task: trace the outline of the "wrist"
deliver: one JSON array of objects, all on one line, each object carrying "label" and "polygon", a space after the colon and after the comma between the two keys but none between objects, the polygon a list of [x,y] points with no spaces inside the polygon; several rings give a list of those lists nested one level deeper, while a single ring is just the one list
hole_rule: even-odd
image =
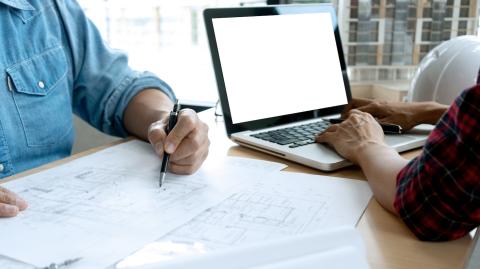
[{"label": "wrist", "polygon": [[148,137],[148,130],[152,123],[165,119],[168,115],[173,106],[172,101],[162,92],[152,89],[147,89],[138,93],[129,103],[124,113],[124,125],[129,133],[147,141]]},{"label": "wrist", "polygon": [[430,124],[435,125],[443,114],[448,110],[448,106],[444,105],[431,101],[429,102],[421,102],[416,104],[413,115],[413,120],[415,125],[422,124]]},{"label": "wrist", "polygon": [[168,119],[170,111],[162,110],[151,110],[150,113],[148,123],[149,121],[149,125],[153,124],[159,121],[164,121],[167,119]]},{"label": "wrist", "polygon": [[368,166],[371,162],[372,158],[376,158],[386,152],[394,151],[396,154],[396,151],[387,145],[382,141],[383,142],[375,141],[367,141],[369,142],[362,143],[356,150],[356,162],[361,168]]}]

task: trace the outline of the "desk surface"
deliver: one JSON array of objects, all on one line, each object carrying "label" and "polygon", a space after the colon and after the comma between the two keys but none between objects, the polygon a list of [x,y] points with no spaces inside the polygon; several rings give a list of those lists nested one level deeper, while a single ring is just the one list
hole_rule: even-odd
[{"label": "desk surface", "polygon": [[[372,269],[404,269],[417,268],[458,269],[462,268],[472,242],[472,237],[468,236],[461,239],[449,242],[435,243],[418,241],[400,219],[382,208],[376,200],[372,198],[366,211],[359,222],[358,227],[363,237],[367,247],[368,260]],[[210,138],[212,142],[210,154],[221,156],[227,155],[253,158],[280,162],[288,165],[287,171],[333,176],[355,179],[365,180],[365,176],[358,167],[349,167],[334,172],[326,173],[267,154],[236,145],[228,139],[225,133],[223,122],[215,122],[213,115],[206,112],[201,116],[203,120],[210,125]],[[412,150],[401,155],[410,159],[418,155],[422,150]]]},{"label": "desk surface", "polygon": [[[414,237],[400,219],[383,209],[376,200],[372,198],[366,211],[359,222],[358,227],[363,237],[367,247],[368,260],[372,269],[403,269],[418,268],[457,269],[462,268],[472,242],[472,237],[468,236],[455,241],[438,243],[422,242]],[[226,137],[223,122],[215,122],[212,111],[202,112],[201,118],[210,125],[209,136],[211,141],[210,156],[214,158],[228,155],[267,160],[284,163],[288,166],[287,171],[342,177],[361,180],[365,180],[363,173],[356,167],[345,168],[331,173],[326,173],[266,154],[235,145]],[[87,151],[70,157],[17,175],[6,179],[10,180],[47,169],[122,142],[117,142],[112,144]],[[402,154],[407,158],[412,158],[419,154],[421,150],[415,150]]]}]

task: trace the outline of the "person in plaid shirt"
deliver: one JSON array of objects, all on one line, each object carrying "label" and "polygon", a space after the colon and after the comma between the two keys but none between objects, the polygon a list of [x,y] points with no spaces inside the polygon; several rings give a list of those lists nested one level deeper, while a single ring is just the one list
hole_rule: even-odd
[{"label": "person in plaid shirt", "polygon": [[[421,240],[440,241],[457,239],[465,235],[480,224],[480,122],[480,84],[462,92],[449,108],[434,102],[408,103],[393,103],[356,99],[351,102],[344,115],[347,119],[340,124],[333,125],[323,133],[317,136],[317,142],[327,143],[331,145],[342,155],[361,167],[369,182],[375,197],[382,206],[400,217],[415,235]],[[409,162],[384,143],[382,128],[376,121],[400,124],[406,131],[418,124],[427,123],[436,125],[419,156]]]}]

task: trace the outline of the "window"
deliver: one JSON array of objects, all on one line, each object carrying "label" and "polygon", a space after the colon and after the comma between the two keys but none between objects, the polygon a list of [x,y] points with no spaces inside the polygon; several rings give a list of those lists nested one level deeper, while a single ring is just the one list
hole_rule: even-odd
[{"label": "window", "polygon": [[451,31],[444,31],[442,34],[442,40],[443,40],[445,41],[450,39],[451,37]]},{"label": "window", "polygon": [[407,23],[408,31],[412,32],[416,30],[416,25],[417,21],[415,20],[408,20]]},{"label": "window", "polygon": [[390,8],[386,8],[386,18],[394,18],[394,8],[392,7],[388,7]]},{"label": "window", "polygon": [[350,10],[350,14],[351,18],[358,18],[358,9],[359,8],[355,7],[352,6]]},{"label": "window", "polygon": [[460,17],[469,17],[469,7],[467,6],[465,7],[460,8]]},{"label": "window", "polygon": [[409,7],[408,11],[409,13],[408,12],[408,17],[412,18],[416,18],[416,15],[417,11],[416,7]]},{"label": "window", "polygon": [[423,17],[426,18],[432,17],[432,8],[424,8],[423,11]]},{"label": "window", "polygon": [[431,32],[429,31],[422,31],[422,35],[421,40],[424,41],[430,41],[431,36]]},{"label": "window", "polygon": [[357,30],[357,22],[350,22],[349,27],[350,32],[356,32]]},{"label": "window", "polygon": [[431,22],[425,21],[422,23],[422,29],[425,30],[431,30],[432,26]]},{"label": "window", "polygon": [[453,18],[453,7],[451,6],[447,6],[445,12],[445,17],[451,18],[452,16]]},{"label": "window", "polygon": [[[79,0],[86,13],[98,27],[103,37],[111,47],[120,49],[128,53],[131,66],[135,69],[152,71],[172,86],[179,99],[188,102],[213,104],[217,99],[216,83],[213,72],[203,21],[202,12],[204,8],[216,6],[237,6],[251,1],[217,0],[173,1],[154,0],[150,1],[124,1],[106,0],[102,1],[94,0]],[[258,3],[263,1],[254,1]]]},{"label": "window", "polygon": [[349,52],[347,64],[350,65],[354,65],[356,64],[355,57],[357,56],[353,55],[349,55],[351,54]]},{"label": "window", "polygon": [[393,74],[392,70],[384,69],[380,69],[379,72],[379,79],[384,80],[393,80],[394,78],[394,72]]},{"label": "window", "polygon": [[371,17],[374,18],[378,18],[379,16],[379,7],[377,6],[373,6],[371,9]]},{"label": "window", "polygon": [[383,57],[382,61],[383,65],[391,65],[392,61],[391,58],[391,54],[384,54]]},{"label": "window", "polygon": [[349,35],[349,40],[347,41],[352,42],[356,42],[357,40],[357,33],[355,32],[350,32]]}]

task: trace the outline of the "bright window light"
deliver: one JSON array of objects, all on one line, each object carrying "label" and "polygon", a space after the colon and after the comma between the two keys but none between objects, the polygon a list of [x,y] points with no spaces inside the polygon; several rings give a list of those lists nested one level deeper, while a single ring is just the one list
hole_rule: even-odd
[{"label": "bright window light", "polygon": [[[214,104],[218,98],[215,80],[208,47],[202,13],[205,8],[222,6],[229,7],[235,7],[244,4],[250,4],[249,1],[217,0],[180,0],[176,1],[158,0],[131,1],[123,0],[79,0],[86,13],[99,29],[107,43],[113,48],[120,49],[128,53],[131,66],[137,70],[147,70],[153,72],[172,86],[178,98],[183,102],[198,104]],[[255,5],[260,1],[254,1]]]}]

